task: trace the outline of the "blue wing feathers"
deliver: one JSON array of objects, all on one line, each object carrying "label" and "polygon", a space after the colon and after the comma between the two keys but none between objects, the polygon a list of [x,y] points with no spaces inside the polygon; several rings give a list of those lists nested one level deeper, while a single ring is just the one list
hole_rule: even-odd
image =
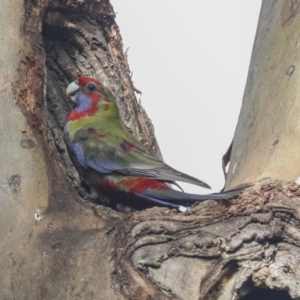
[{"label": "blue wing feathers", "polygon": [[101,160],[94,158],[86,158],[83,151],[82,147],[80,143],[71,142],[69,145],[70,148],[75,155],[80,165],[86,169],[90,167],[96,170],[101,173],[110,173],[113,171],[118,169],[119,167],[115,162],[108,160]]},{"label": "blue wing feathers", "polygon": [[87,164],[83,151],[81,144],[73,142],[72,142],[68,144],[70,145],[69,146],[72,151],[75,155],[78,161],[82,167],[86,168],[88,167]]},{"label": "blue wing feathers", "polygon": [[96,170],[101,173],[110,173],[113,171],[118,169],[118,165],[112,161],[109,161],[101,160],[93,158],[89,158],[88,160],[87,158],[87,165],[92,168]]}]

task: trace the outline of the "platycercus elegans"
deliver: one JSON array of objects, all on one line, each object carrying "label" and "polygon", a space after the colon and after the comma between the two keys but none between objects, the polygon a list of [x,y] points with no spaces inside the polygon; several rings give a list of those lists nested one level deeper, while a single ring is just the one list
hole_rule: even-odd
[{"label": "platycercus elegans", "polygon": [[112,207],[117,208],[119,204],[139,209],[156,205],[180,208],[188,206],[195,202],[210,199],[228,199],[238,195],[241,191],[235,191],[204,195],[190,194],[175,190],[168,184],[177,181],[186,182],[210,189],[206,183],[172,168],[161,160],[148,153],[136,137],[125,129],[121,122],[115,96],[101,83],[95,79],[82,76],[68,85],[67,92],[74,102],[75,106],[69,116],[64,131],[64,137],[70,157],[81,177],[89,186],[91,190],[108,198]]}]

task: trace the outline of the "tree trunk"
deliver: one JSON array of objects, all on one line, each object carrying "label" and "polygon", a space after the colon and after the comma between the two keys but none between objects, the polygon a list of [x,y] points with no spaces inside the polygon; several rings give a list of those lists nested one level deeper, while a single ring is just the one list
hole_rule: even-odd
[{"label": "tree trunk", "polygon": [[242,109],[233,145],[227,187],[246,182],[256,182],[265,177],[273,178],[258,183],[237,200],[201,202],[185,213],[156,207],[127,215],[90,202],[68,157],[62,138],[62,130],[71,107],[65,94],[65,87],[80,74],[90,75],[99,79],[116,94],[124,123],[147,147],[150,152],[160,156],[150,120],[136,99],[130,73],[113,10],[108,0],[26,0],[0,0],[0,15],[2,43],[0,49],[1,152],[0,193],[0,241],[0,299],[225,299],[260,299],[279,296],[283,299],[300,298],[298,265],[300,261],[299,203],[300,189],[297,183],[284,181],[298,178],[297,149],[300,145],[297,141],[298,131],[299,92],[297,71],[300,19],[300,1],[264,1],[262,8]]},{"label": "tree trunk", "polygon": [[300,40],[299,34],[300,22],[299,12],[300,8],[300,1],[276,1],[263,1],[258,28],[252,55],[248,78],[245,90],[242,108],[239,119],[234,140],[230,167],[227,180],[228,188],[244,182],[254,182],[266,177],[282,180],[295,180],[300,174],[300,164],[298,163],[300,150],[300,103],[298,99],[300,94],[299,75],[299,69],[300,58],[299,54]]}]

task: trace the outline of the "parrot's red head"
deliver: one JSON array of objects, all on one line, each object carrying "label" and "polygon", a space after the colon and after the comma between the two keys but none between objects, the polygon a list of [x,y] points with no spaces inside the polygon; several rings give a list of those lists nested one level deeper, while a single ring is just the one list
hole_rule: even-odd
[{"label": "parrot's red head", "polygon": [[74,82],[70,83],[66,90],[67,95],[70,96],[75,105],[74,109],[69,116],[68,121],[72,121],[80,118],[90,116],[95,114],[102,107],[104,110],[109,108],[109,102],[112,100],[110,91],[106,88],[98,80],[88,77],[83,76],[78,78]]}]

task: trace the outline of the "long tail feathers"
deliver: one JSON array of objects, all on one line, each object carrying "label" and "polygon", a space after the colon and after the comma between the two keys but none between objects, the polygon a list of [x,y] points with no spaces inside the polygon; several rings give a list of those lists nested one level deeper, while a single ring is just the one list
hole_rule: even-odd
[{"label": "long tail feathers", "polygon": [[169,189],[171,190],[155,190],[149,189],[138,195],[147,199],[152,202],[162,205],[172,207],[181,210],[182,207],[189,207],[192,203],[200,201],[209,200],[228,200],[239,196],[244,189],[253,185],[251,184],[242,184],[231,189],[227,191],[219,193],[203,194],[191,194],[182,192],[175,190]]}]

